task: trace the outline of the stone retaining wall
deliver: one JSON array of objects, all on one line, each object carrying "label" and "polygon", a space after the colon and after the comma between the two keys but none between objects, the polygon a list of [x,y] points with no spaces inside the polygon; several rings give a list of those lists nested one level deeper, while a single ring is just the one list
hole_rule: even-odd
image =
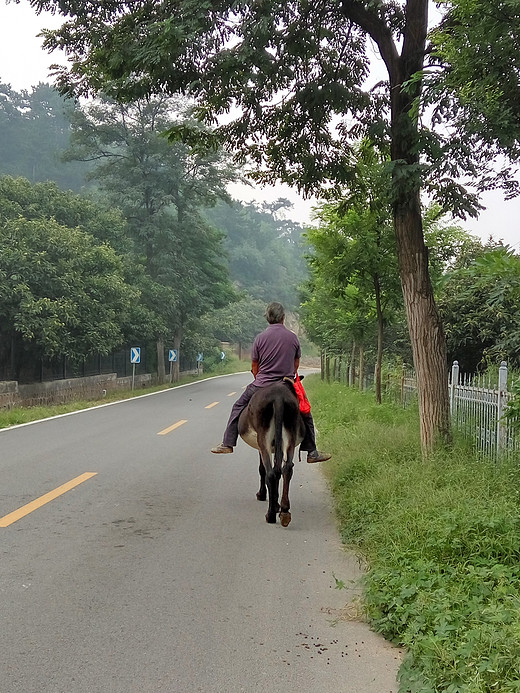
[{"label": "stone retaining wall", "polygon": [[[0,381],[0,409],[10,409],[16,406],[44,406],[69,402],[76,400],[102,400],[106,393],[116,390],[130,389],[132,385],[132,376],[118,378],[115,373],[86,377],[60,380],[24,385],[20,385],[15,381]],[[153,384],[152,374],[135,375],[135,389],[142,388]]]},{"label": "stone retaining wall", "polygon": [[0,409],[9,409],[13,407],[18,401],[19,396],[18,393],[18,382],[14,381],[0,381]]}]

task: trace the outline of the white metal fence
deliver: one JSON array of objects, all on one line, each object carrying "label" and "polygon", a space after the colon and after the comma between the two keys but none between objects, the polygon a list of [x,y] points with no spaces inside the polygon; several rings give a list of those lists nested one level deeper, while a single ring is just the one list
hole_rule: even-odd
[{"label": "white metal fence", "polygon": [[459,371],[459,363],[454,361],[449,380],[450,403],[452,419],[456,428],[474,439],[478,450],[487,456],[496,458],[520,453],[520,439],[515,433],[515,428],[505,416],[507,406],[513,395],[508,386],[508,370],[505,360],[500,365],[497,383],[492,383],[489,377],[482,375],[470,376],[466,374],[462,377]]},{"label": "white metal fence", "polygon": [[[493,383],[489,375],[478,375],[460,374],[459,363],[454,361],[448,381],[451,414],[454,427],[465,436],[474,440],[477,450],[483,454],[492,458],[520,456],[520,435],[516,433],[515,427],[505,415],[508,403],[514,397],[511,391],[512,383],[508,381],[508,370],[506,361],[501,362],[497,382]],[[403,371],[401,382],[401,401],[405,407],[416,394],[416,381],[414,371]]]}]

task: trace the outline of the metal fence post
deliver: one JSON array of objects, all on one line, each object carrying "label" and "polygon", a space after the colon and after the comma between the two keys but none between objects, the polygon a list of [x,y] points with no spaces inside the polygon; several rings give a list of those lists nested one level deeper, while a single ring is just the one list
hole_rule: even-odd
[{"label": "metal fence post", "polygon": [[507,386],[508,370],[506,361],[502,361],[500,365],[499,371],[497,419],[497,437],[496,441],[497,447],[497,458],[503,450],[505,450],[507,443],[507,424],[502,420],[507,404]]},{"label": "metal fence post", "polygon": [[451,373],[450,392],[450,407],[451,415],[454,416],[455,394],[455,390],[459,383],[459,363],[455,360],[452,365]]}]

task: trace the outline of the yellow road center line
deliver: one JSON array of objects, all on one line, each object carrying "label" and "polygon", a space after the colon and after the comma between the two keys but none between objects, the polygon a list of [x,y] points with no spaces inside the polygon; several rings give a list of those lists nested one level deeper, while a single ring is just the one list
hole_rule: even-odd
[{"label": "yellow road center line", "polygon": [[227,395],[228,397],[232,396],[236,394],[236,390],[235,392],[232,392]]},{"label": "yellow road center line", "polygon": [[156,435],[165,435],[169,433],[187,422],[187,420],[180,420],[175,423],[169,427],[157,433],[159,434]]},{"label": "yellow road center line", "polygon": [[219,404],[219,403],[220,402],[216,401],[210,404],[205,407],[206,409],[210,409]]},{"label": "yellow road center line", "polygon": [[89,472],[81,475],[62,485],[50,492],[12,512],[0,519],[0,527],[4,528],[46,504],[75,487],[98,474]]}]

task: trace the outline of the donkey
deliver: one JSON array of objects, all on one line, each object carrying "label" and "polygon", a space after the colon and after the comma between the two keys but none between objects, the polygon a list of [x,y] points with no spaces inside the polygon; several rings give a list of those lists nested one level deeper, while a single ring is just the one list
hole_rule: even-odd
[{"label": "donkey", "polygon": [[[256,496],[258,500],[265,501],[269,490],[269,503],[266,518],[267,523],[276,523],[276,513],[280,510],[280,522],[283,527],[287,527],[291,520],[289,493],[290,482],[293,472],[293,458],[296,446],[303,440],[305,432],[304,422],[300,413],[299,404],[295,389],[289,377],[283,381],[264,387],[255,393],[241,415],[239,421],[239,434],[247,444],[259,450],[260,456],[259,472],[260,476],[260,488]],[[278,501],[279,481],[283,475],[283,487],[280,505]]]}]

